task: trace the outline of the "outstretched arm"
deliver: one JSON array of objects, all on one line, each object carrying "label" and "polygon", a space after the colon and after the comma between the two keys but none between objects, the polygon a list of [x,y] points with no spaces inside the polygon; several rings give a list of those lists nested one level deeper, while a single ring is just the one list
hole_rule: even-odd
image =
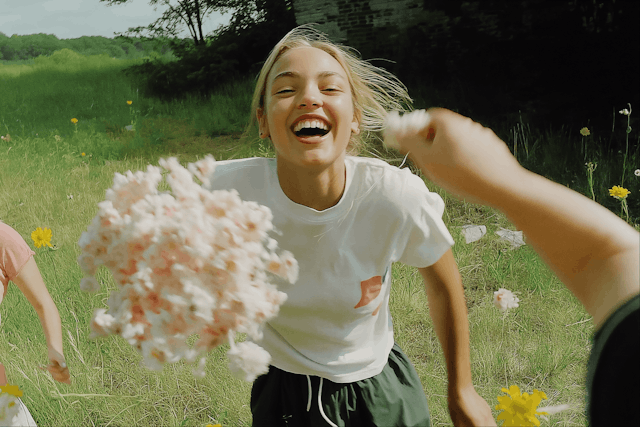
[{"label": "outstretched arm", "polygon": [[596,327],[600,326],[615,309],[640,292],[640,234],[625,222],[603,206],[576,192],[521,167],[508,148],[491,130],[465,117],[445,109],[430,109],[428,121],[420,128],[397,132],[396,136],[401,152],[409,152],[411,158],[427,177],[454,194],[471,202],[492,206],[505,213],[510,221],[524,233],[527,241],[593,317]]},{"label": "outstretched arm", "polygon": [[60,382],[70,383],[68,369],[64,360],[62,343],[61,322],[58,310],[50,295],[42,278],[36,263],[32,256],[22,268],[16,277],[12,280],[24,295],[33,307],[38,315],[46,337],[48,348],[48,357],[51,363],[48,369],[54,379]]},{"label": "outstretched arm", "polygon": [[448,404],[451,418],[455,426],[496,426],[490,407],[477,393],[473,387],[471,375],[470,358],[469,330],[466,303],[462,282],[451,248],[436,263],[431,266],[419,269],[424,281],[430,313],[436,334],[442,346],[447,367],[448,377]]}]

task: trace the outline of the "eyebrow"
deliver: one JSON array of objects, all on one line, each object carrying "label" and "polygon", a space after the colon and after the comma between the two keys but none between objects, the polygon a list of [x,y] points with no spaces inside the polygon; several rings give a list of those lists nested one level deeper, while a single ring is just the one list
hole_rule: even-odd
[{"label": "eyebrow", "polygon": [[[290,71],[286,71],[280,73],[274,77],[273,82],[280,78],[288,77],[295,78],[300,77],[300,74]],[[320,78],[330,77],[333,76],[337,76],[343,79],[344,80],[343,76],[336,72],[330,71],[324,71],[316,75]]]}]

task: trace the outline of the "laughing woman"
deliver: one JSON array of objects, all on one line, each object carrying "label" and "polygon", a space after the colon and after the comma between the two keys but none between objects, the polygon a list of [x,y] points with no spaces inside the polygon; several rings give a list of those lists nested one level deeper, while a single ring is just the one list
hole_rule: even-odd
[{"label": "laughing woman", "polygon": [[382,129],[387,109],[401,109],[411,102],[404,86],[394,76],[373,66],[309,28],[299,27],[285,36],[273,49],[260,73],[254,95],[252,110],[262,138],[271,138],[277,159],[253,158],[217,162],[210,189],[236,189],[243,200],[252,200],[269,207],[274,213],[274,225],[279,231],[279,247],[293,253],[299,264],[300,275],[296,285],[278,284],[288,297],[276,318],[266,324],[263,339],[257,342],[273,356],[268,373],[254,380],[251,396],[253,426],[430,426],[427,398],[414,367],[395,341],[388,301],[392,284],[391,266],[396,261],[418,268],[424,279],[432,319],[447,362],[450,416],[457,425],[495,426],[489,406],[475,391],[471,378],[468,322],[462,283],[451,249],[454,242],[442,219],[444,204],[440,196],[429,191],[421,179],[406,169],[399,169],[381,160],[354,156],[363,136]]}]

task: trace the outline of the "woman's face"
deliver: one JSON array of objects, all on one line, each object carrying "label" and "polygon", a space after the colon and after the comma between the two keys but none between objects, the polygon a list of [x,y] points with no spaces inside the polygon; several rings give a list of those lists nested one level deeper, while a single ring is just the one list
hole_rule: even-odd
[{"label": "woman's face", "polygon": [[282,55],[274,65],[267,78],[264,105],[265,111],[257,111],[262,137],[270,137],[274,145],[278,158],[278,162],[296,166],[326,167],[344,156],[351,136],[351,132],[359,133],[358,123],[354,115],[352,95],[346,73],[338,61],[325,51],[310,47],[301,47],[289,50]]}]

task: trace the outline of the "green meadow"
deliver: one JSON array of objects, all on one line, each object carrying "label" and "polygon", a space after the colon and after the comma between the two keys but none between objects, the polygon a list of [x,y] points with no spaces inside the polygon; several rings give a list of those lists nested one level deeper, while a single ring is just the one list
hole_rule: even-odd
[{"label": "green meadow", "polygon": [[[253,80],[241,80],[220,88],[214,95],[167,102],[145,97],[137,81],[123,73],[123,69],[139,60],[116,60],[105,55],[85,57],[67,52],[22,63],[0,64],[0,174],[0,219],[16,229],[36,253],[36,261],[61,317],[65,357],[71,374],[71,385],[58,383],[38,367],[47,364],[46,340],[36,312],[13,284],[0,307],[0,361],[5,365],[9,384],[19,385],[24,392],[23,399],[39,426],[199,426],[219,423],[225,426],[251,426],[250,384],[234,378],[227,369],[227,344],[209,353],[205,379],[193,378],[190,365],[179,362],[154,373],[140,366],[141,356],[119,336],[89,341],[89,323],[94,309],[105,307],[109,293],[117,288],[105,267],[98,270],[100,293],[85,293],[78,288],[83,275],[76,261],[80,252],[77,242],[97,212],[97,206],[113,183],[114,172],[143,170],[163,157],[176,156],[184,166],[211,153],[217,160],[274,155],[272,148],[258,141],[255,130],[241,137],[248,122]],[[585,426],[585,377],[593,325],[590,316],[528,245],[513,250],[494,233],[500,228],[515,229],[499,211],[455,200],[453,196],[427,180],[427,187],[441,195],[447,205],[443,218],[456,242],[453,250],[463,281],[468,305],[473,382],[479,394],[491,405],[495,419],[500,388],[518,384],[522,392],[544,391],[549,398],[539,406],[569,404],[571,408],[543,420],[542,425]],[[639,229],[638,194],[640,177],[633,175],[639,164],[637,150],[606,158],[597,135],[582,137],[578,132],[533,130],[520,120],[504,124],[502,136],[525,167],[547,167],[535,171],[551,178],[566,170],[581,170],[561,183],[594,198]],[[433,426],[451,425],[447,407],[446,368],[442,351],[432,325],[422,280],[416,269],[396,263],[391,298],[396,340],[416,367],[427,395]],[[492,304],[494,290],[508,288],[520,298],[520,306],[503,314]],[[624,187],[630,190],[627,218],[620,201],[607,196],[622,168],[626,169]],[[35,248],[30,236],[38,226],[52,229],[55,249]],[[488,233],[478,241],[467,245],[459,227],[468,224],[485,225]],[[380,157],[399,167],[403,158],[375,143],[363,155]],[[578,151],[565,156],[557,146],[566,137]],[[598,161],[591,185],[583,163]],[[428,106],[426,100],[418,98],[416,107]],[[635,131],[620,138],[637,137]]]}]

